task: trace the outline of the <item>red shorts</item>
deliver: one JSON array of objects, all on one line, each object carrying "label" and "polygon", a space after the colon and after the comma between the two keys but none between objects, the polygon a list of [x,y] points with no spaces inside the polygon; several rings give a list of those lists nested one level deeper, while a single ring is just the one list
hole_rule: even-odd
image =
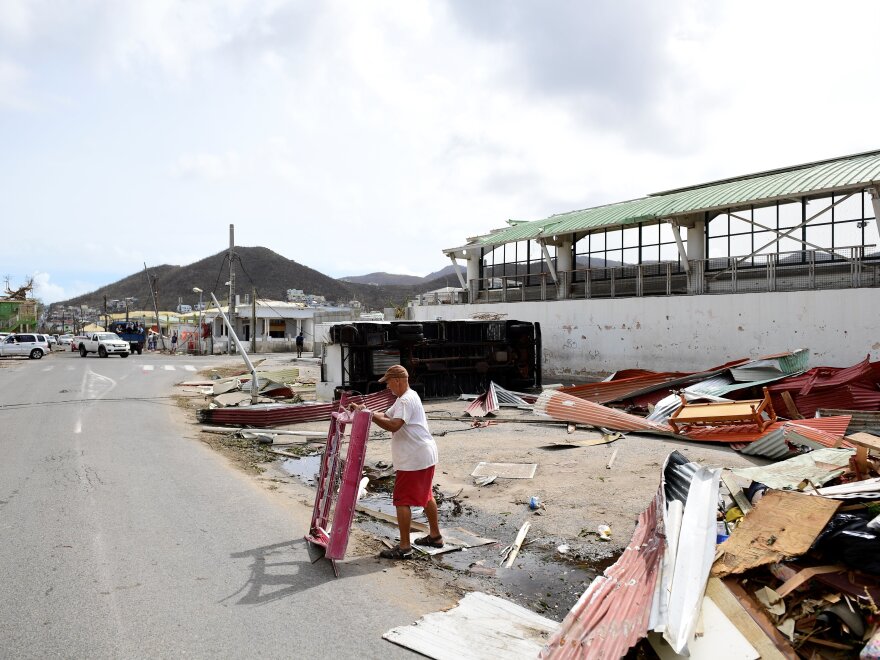
[{"label": "red shorts", "polygon": [[397,471],[393,495],[393,505],[398,506],[416,506],[423,507],[432,499],[432,484],[435,466],[431,466],[425,469],[414,471]]}]

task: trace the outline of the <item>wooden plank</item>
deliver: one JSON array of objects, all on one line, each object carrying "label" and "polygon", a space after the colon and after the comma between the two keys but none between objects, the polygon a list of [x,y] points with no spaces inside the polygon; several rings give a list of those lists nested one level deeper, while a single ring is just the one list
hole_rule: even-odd
[{"label": "wooden plank", "polygon": [[712,574],[719,577],[742,573],[752,568],[799,556],[805,553],[839,507],[840,502],[789,491],[770,490],[761,499],[750,514],[735,528],[730,537],[718,547],[719,555],[712,567]]},{"label": "wooden plank", "polygon": [[788,412],[791,419],[804,419],[803,415],[799,412],[793,399],[789,391],[784,391],[780,394],[786,406]]},{"label": "wooden plank", "polygon": [[615,449],[606,465],[606,469],[611,469],[616,458],[618,454],[619,448],[615,448]]},{"label": "wooden plank", "polygon": [[789,641],[776,627],[763,610],[734,578],[723,579],[723,584],[765,636],[770,639],[778,655],[772,655],[770,650],[766,645],[756,646],[760,639],[757,635],[746,635],[749,640],[762,655],[762,658],[781,657],[787,660],[797,660],[799,657]]},{"label": "wooden plank", "polygon": [[867,432],[858,432],[845,436],[845,439],[858,447],[863,447],[869,450],[880,452],[880,437]]},{"label": "wooden plank", "polygon": [[780,597],[784,598],[793,591],[808,581],[814,576],[822,574],[846,571],[846,567],[838,565],[829,565],[827,566],[817,566],[805,568],[789,579],[780,587],[775,590]]},{"label": "wooden plank", "polygon": [[512,565],[530,528],[530,522],[526,521],[520,529],[512,546],[506,562],[504,566],[509,569]]},{"label": "wooden plank", "polygon": [[732,498],[743,514],[747,514],[752,510],[752,506],[742,489],[735,481],[732,475],[726,471],[722,471],[721,480],[730,493]]},{"label": "wooden plank", "polygon": [[707,583],[706,596],[713,602],[758,652],[763,660],[783,660],[787,656],[777,648],[774,639],[768,636],[755,621],[723,581],[717,578],[709,578]]}]

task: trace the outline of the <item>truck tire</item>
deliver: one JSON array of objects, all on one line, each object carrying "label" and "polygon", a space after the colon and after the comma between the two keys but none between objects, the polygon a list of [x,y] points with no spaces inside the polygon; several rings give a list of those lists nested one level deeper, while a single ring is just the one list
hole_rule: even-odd
[{"label": "truck tire", "polygon": [[129,355],[129,353],[122,353],[119,355],[123,358],[127,358]]},{"label": "truck tire", "polygon": [[87,352],[84,346],[84,345],[81,344],[79,348],[79,352],[81,357],[85,358],[87,356]]},{"label": "truck tire", "polygon": [[99,346],[98,349],[98,353],[99,357],[104,358],[106,358],[108,355],[104,346]]},{"label": "truck tire", "polygon": [[30,352],[29,357],[31,359],[41,359],[43,356],[43,352],[39,349],[35,348]]},{"label": "truck tire", "polygon": [[139,345],[136,349],[137,354],[140,355],[142,354],[143,347]]}]

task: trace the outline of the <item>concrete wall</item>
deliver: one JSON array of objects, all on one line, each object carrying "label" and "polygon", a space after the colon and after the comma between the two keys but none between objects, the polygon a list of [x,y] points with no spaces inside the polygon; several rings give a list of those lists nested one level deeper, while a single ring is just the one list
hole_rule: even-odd
[{"label": "concrete wall", "polygon": [[441,305],[412,307],[415,319],[464,319],[478,313],[506,313],[507,318],[541,323],[543,341],[543,370],[545,378],[568,377],[574,380],[632,367],[664,371],[688,371],[706,369],[740,357],[753,357],[801,348],[811,349],[810,366],[851,366],[870,353],[873,360],[880,359],[880,289],[857,289],[725,295],[653,297],[606,300],[577,300],[466,305]]}]

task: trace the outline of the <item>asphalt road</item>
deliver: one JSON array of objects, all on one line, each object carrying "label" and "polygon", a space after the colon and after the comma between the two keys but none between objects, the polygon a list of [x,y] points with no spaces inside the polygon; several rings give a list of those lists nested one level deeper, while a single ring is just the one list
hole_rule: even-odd
[{"label": "asphalt road", "polygon": [[378,658],[411,656],[407,651],[380,638],[393,626],[408,624],[420,616],[418,582],[371,558],[347,562],[336,580],[327,560],[311,565],[303,538],[310,512],[294,511],[191,436],[170,396],[174,384],[225,358],[148,355],[103,359],[58,352],[39,361],[12,359],[0,360],[0,656],[7,658],[303,657]]}]

